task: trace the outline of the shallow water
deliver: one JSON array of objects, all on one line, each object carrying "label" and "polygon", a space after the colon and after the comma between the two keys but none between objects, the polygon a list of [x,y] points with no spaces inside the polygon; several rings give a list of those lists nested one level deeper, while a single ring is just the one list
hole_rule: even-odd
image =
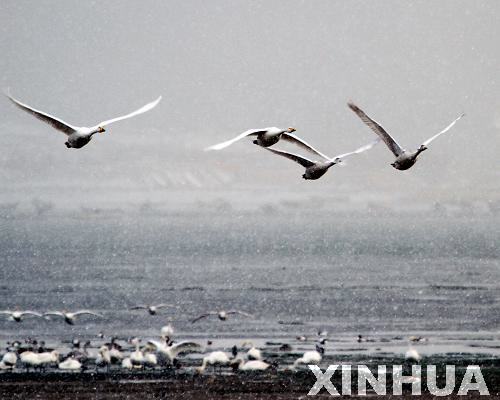
[{"label": "shallow water", "polygon": [[[366,347],[383,352],[384,345],[357,344],[355,338],[358,334],[389,339],[419,334],[434,338],[432,342],[440,352],[481,351],[496,353],[500,336],[500,284],[499,217],[490,215],[449,219],[441,216],[403,215],[388,216],[299,214],[268,215],[251,213],[160,215],[128,215],[113,214],[23,218],[0,221],[0,308],[10,309],[16,307],[40,311],[89,308],[104,314],[104,320],[83,317],[73,327],[57,320],[27,319],[20,324],[0,319],[0,340],[33,336],[51,341],[68,340],[75,336],[93,338],[101,331],[110,336],[156,336],[159,328],[170,320],[179,336],[197,338],[241,338],[289,340],[300,334],[313,337],[317,329],[327,329],[339,347],[359,351]],[[237,309],[253,313],[255,318],[236,317],[224,322],[209,318],[192,325],[190,320],[201,313],[218,308]],[[162,310],[157,316],[127,309],[136,304],[158,302],[174,303],[178,308]],[[407,345],[404,341],[393,350],[399,353]]]}]

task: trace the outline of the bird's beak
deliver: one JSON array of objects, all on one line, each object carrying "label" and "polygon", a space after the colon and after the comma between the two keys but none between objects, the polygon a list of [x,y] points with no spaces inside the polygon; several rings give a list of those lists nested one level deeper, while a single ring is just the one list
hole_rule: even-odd
[{"label": "bird's beak", "polygon": [[105,131],[104,127],[98,127],[98,132],[100,133],[104,133],[106,130]]},{"label": "bird's beak", "polygon": [[287,133],[291,133],[296,131],[296,129],[292,127],[289,127],[287,131],[289,132]]}]

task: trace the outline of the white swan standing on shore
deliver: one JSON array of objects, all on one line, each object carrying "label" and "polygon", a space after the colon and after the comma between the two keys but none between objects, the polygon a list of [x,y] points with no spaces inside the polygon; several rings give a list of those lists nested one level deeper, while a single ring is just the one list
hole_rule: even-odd
[{"label": "white swan standing on shore", "polygon": [[18,358],[16,352],[8,350],[7,348],[7,353],[4,354],[1,361],[0,362],[0,369],[13,369],[16,365]]},{"label": "white swan standing on shore", "polygon": [[38,368],[43,368],[49,365],[58,363],[59,359],[59,354],[56,350],[49,352],[36,353],[32,351],[26,351],[20,354],[20,360],[26,367],[29,371],[29,367]]},{"label": "white swan standing on shore", "polygon": [[8,315],[11,320],[17,322],[21,322],[25,316],[31,316],[42,317],[42,314],[32,311],[17,311],[3,310],[5,311],[0,311],[0,314],[7,315]]},{"label": "white swan standing on shore", "polygon": [[144,350],[144,366],[149,368],[153,368],[157,366],[158,364],[157,356],[153,353],[152,354],[152,349],[148,347]]},{"label": "white swan standing on shore", "polygon": [[295,361],[290,369],[294,370],[301,364],[316,364],[316,365],[320,363],[325,352],[324,347],[317,345],[316,346],[316,350],[312,351],[306,351],[301,357],[296,360]]},{"label": "white swan standing on shore", "polygon": [[213,351],[203,358],[202,365],[196,369],[197,373],[202,374],[209,365],[214,367],[219,366],[224,366],[229,365],[231,361],[229,357],[225,352],[221,351]]},{"label": "white swan standing on shore", "polygon": [[262,360],[262,354],[260,349],[256,348],[252,342],[248,341],[242,344],[243,348],[249,345],[250,349],[246,352],[246,356],[248,360]]},{"label": "white swan standing on shore", "polygon": [[161,101],[161,96],[154,101],[149,103],[142,107],[126,115],[103,121],[92,127],[79,127],[71,125],[63,120],[42,111],[36,109],[11,97],[10,94],[6,94],[9,99],[19,108],[29,113],[67,135],[67,140],[65,144],[67,148],[80,148],[89,143],[95,133],[102,133],[106,131],[105,128],[110,124],[136,116],[146,112],[154,108]]},{"label": "white swan standing on shore", "polygon": [[275,149],[265,148],[269,151],[296,162],[305,168],[305,173],[301,176],[307,180],[316,180],[323,176],[332,166],[341,162],[346,157],[364,152],[374,147],[381,139],[378,139],[351,152],[338,155],[332,158],[326,158],[326,160],[314,161],[299,155]]},{"label": "white swan standing on shore", "polygon": [[47,317],[53,316],[62,317],[67,324],[74,325],[77,316],[84,315],[90,315],[95,316],[103,319],[103,315],[94,312],[89,310],[80,310],[75,312],[57,311],[47,312],[43,314],[44,317],[49,316]]},{"label": "white swan standing on shore", "polygon": [[231,362],[232,367],[241,371],[263,371],[268,369],[271,365],[263,361],[259,360],[253,360],[245,362],[242,358],[237,358]]},{"label": "white swan standing on shore", "polygon": [[233,310],[229,311],[213,311],[203,314],[196,318],[190,322],[194,323],[204,318],[211,316],[216,316],[220,319],[219,320],[223,321],[227,320],[228,316],[237,314],[240,315],[247,317],[253,317],[252,315],[245,312],[240,311],[236,310]]},{"label": "white swan standing on shore", "polygon": [[141,340],[138,338],[131,338],[130,343],[135,347],[134,351],[130,353],[129,357],[131,362],[134,367],[143,367],[144,365],[144,353],[140,348],[140,344]]},{"label": "white swan standing on shore", "polygon": [[78,360],[73,357],[71,357],[58,364],[58,368],[62,370],[75,371],[80,371],[82,367],[82,365]]},{"label": "white swan standing on shore", "polygon": [[412,167],[416,163],[418,155],[427,149],[427,145],[429,144],[438,137],[453,127],[458,120],[462,118],[465,114],[461,115],[452,122],[445,128],[430,138],[423,142],[417,150],[413,152],[406,150],[400,146],[392,136],[390,136],[382,126],[371,118],[362,110],[358,106],[349,101],[348,106],[368,127],[382,139],[394,155],[396,157],[395,161],[391,164],[395,169],[402,170],[406,170]]},{"label": "white swan standing on shore", "polygon": [[134,366],[131,361],[130,357],[127,357],[122,360],[121,367],[124,369],[131,370],[135,367]]}]

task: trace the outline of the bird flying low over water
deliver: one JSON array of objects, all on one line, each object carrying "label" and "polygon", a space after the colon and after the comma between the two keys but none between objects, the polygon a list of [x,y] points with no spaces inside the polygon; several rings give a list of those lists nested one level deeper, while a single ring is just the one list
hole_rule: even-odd
[{"label": "bird flying low over water", "polygon": [[395,161],[391,164],[395,169],[402,170],[406,170],[412,167],[416,163],[418,155],[427,149],[427,145],[429,144],[438,137],[452,128],[457,121],[462,118],[465,114],[461,115],[452,122],[444,129],[422,143],[420,147],[415,151],[408,151],[401,147],[392,136],[390,136],[382,126],[371,118],[362,110],[358,106],[351,102],[348,102],[348,107],[374,132],[381,138],[396,157]]},{"label": "bird flying low over water", "polygon": [[89,143],[95,133],[102,133],[106,131],[106,127],[110,124],[136,116],[146,112],[154,108],[160,101],[162,97],[158,97],[155,101],[151,102],[136,110],[126,115],[103,121],[92,127],[79,127],[71,125],[63,120],[44,112],[31,107],[17,100],[8,94],[5,95],[19,108],[31,114],[37,118],[47,123],[56,129],[67,135],[67,140],[65,144],[67,148],[80,148]]},{"label": "bird flying low over water", "polygon": [[233,311],[213,311],[203,314],[196,318],[192,320],[192,324],[204,318],[211,316],[216,316],[222,321],[228,320],[227,319],[228,315],[232,315],[237,314],[242,315],[246,317],[252,317],[252,315],[245,312],[240,311],[236,310],[231,310]]},{"label": "bird flying low over water", "polygon": [[150,315],[155,315],[158,311],[159,309],[163,308],[172,307],[170,308],[175,307],[174,305],[166,304],[161,303],[163,304],[153,305],[138,305],[131,308],[129,309],[134,310],[138,310],[143,309],[147,310]]},{"label": "bird flying low over water", "polygon": [[297,154],[285,152],[285,151],[266,148],[268,149],[265,149],[276,154],[294,161],[303,166],[306,170],[302,177],[307,180],[315,180],[320,178],[327,172],[329,168],[336,164],[341,163],[343,158],[345,158],[351,155],[362,153],[374,147],[380,140],[379,138],[371,143],[363,146],[351,152],[338,155],[332,159],[324,155],[325,160],[317,161],[313,161]]},{"label": "bird flying low over water", "polygon": [[237,141],[246,137],[251,136],[257,137],[252,143],[264,147],[269,147],[277,143],[278,141],[283,140],[294,144],[316,155],[326,158],[326,156],[297,136],[291,133],[296,132],[296,129],[292,127],[285,129],[274,127],[267,127],[269,128],[254,129],[246,131],[232,139],[206,148],[205,151],[214,150],[220,150],[225,148]]},{"label": "bird flying low over water", "polygon": [[80,311],[72,312],[74,313],[64,311],[60,312],[58,311],[48,312],[43,314],[44,317],[49,316],[53,316],[62,317],[65,321],[67,323],[71,325],[75,324],[76,317],[80,315],[90,315],[95,316],[100,318],[104,317],[102,315],[88,310],[78,310]]},{"label": "bird flying low over water", "polygon": [[42,317],[42,314],[32,311],[12,311],[6,310],[4,311],[0,311],[0,315],[2,314],[4,315],[8,315],[11,319],[12,320],[16,322],[21,322],[24,317],[27,316],[31,316]]}]

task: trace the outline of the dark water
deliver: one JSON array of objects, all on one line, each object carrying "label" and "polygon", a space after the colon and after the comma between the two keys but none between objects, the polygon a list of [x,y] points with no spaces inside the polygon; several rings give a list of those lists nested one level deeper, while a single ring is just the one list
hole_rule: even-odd
[{"label": "dark water", "polygon": [[[280,214],[276,215],[246,214],[209,215],[192,213],[183,215],[87,215],[0,220],[0,309],[11,309],[17,307],[40,311],[89,308],[104,314],[104,320],[83,317],[73,328],[59,321],[28,319],[21,324],[0,319],[0,339],[30,335],[55,340],[68,339],[76,335],[92,337],[101,331],[106,334],[152,336],[168,321],[172,321],[179,335],[187,337],[206,337],[291,338],[298,334],[312,335],[318,328],[325,328],[341,342],[358,334],[393,337],[422,333],[453,345],[453,350],[474,346],[473,340],[496,340],[490,347],[496,348],[500,333],[500,218],[496,216],[450,218],[418,215],[372,217],[364,215]],[[254,319],[236,318],[223,322],[207,319],[193,325],[189,320],[201,313],[219,308],[243,310],[255,314]],[[137,303],[173,302],[178,308],[164,310],[156,317],[127,309]]]}]

